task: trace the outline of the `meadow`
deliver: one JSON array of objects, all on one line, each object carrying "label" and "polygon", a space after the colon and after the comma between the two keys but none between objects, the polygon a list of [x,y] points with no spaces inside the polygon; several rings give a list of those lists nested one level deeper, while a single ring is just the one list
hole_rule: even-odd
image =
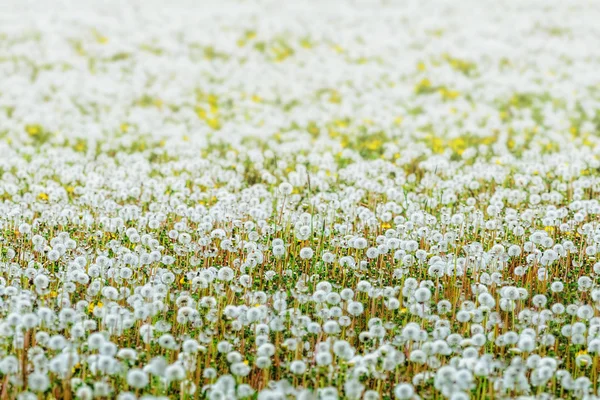
[{"label": "meadow", "polygon": [[3,2],[0,14],[0,400],[143,399],[373,400],[462,399],[598,399],[600,336],[600,45],[600,1],[314,1],[227,0]]}]

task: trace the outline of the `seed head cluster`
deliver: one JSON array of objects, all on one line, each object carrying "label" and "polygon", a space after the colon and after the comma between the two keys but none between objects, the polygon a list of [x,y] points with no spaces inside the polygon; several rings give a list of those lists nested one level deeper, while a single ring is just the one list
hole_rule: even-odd
[{"label": "seed head cluster", "polygon": [[360,399],[371,400],[557,398],[599,399],[600,342],[600,96],[600,6],[594,1],[322,1],[100,1],[57,2],[56,7],[6,0],[9,12],[0,14],[0,399],[259,399]]}]

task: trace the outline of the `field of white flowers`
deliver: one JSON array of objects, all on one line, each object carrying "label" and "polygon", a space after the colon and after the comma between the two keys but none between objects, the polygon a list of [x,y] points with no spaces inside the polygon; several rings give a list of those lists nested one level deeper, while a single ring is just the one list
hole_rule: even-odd
[{"label": "field of white flowers", "polygon": [[600,1],[397,1],[393,0],[53,1],[43,2],[4,0],[0,5],[0,400],[177,399],[360,399],[371,400],[557,398],[597,399],[600,362],[600,63]]}]

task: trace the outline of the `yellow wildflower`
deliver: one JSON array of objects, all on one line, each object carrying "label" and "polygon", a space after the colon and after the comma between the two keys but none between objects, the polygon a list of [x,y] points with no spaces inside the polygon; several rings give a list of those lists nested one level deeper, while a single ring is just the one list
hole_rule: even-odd
[{"label": "yellow wildflower", "polygon": [[25,129],[29,136],[34,136],[38,135],[41,131],[41,129],[39,125],[27,125]]}]

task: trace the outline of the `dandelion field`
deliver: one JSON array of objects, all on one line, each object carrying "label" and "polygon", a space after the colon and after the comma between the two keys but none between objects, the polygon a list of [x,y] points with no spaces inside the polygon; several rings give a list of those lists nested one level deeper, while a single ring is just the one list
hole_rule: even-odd
[{"label": "dandelion field", "polygon": [[600,3],[595,1],[289,1],[64,1],[37,3],[6,0],[0,13],[0,400],[83,399],[326,399],[598,399],[600,336],[600,73]]}]

